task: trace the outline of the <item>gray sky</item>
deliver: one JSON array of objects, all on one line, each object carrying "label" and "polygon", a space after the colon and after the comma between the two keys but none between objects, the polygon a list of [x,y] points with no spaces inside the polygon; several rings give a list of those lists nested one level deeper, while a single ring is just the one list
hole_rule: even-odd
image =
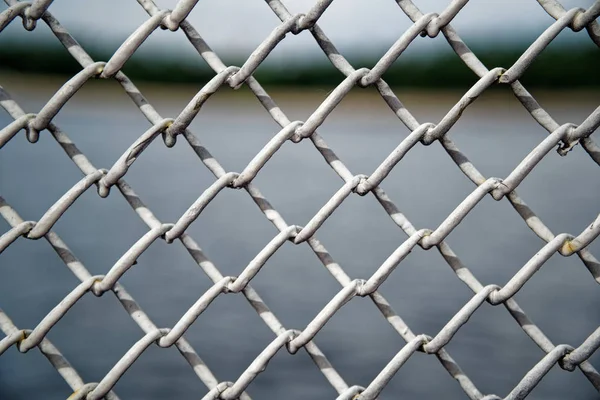
[{"label": "gray sky", "polygon": [[[381,54],[409,27],[411,23],[393,0],[335,0],[318,22],[342,53],[356,53],[364,51]],[[263,0],[204,0],[199,2],[188,18],[200,33],[217,53],[247,55],[278,25],[279,21]],[[471,0],[453,21],[452,25],[469,44],[484,40],[492,46],[520,39],[530,42],[554,21],[535,0]],[[88,42],[95,40],[112,43],[118,45],[148,17],[135,0],[55,0],[49,9],[75,37],[85,36]],[[308,32],[304,32],[297,36],[289,35],[276,49],[270,57],[271,61],[288,59],[292,57],[308,57],[319,54],[320,50]],[[160,49],[193,52],[190,45],[186,43],[181,32],[174,33],[160,30],[155,32],[141,50],[146,51]],[[441,12],[450,0],[414,0],[422,12]],[[410,52],[421,52],[444,44],[441,36],[433,40],[421,39],[409,47]],[[293,13],[307,11],[316,0],[282,0]],[[585,30],[576,34],[569,31],[561,34],[560,39],[589,43]],[[594,0],[560,0],[566,8],[590,6]],[[155,0],[161,8],[173,8],[177,0]],[[21,35],[25,34],[20,26],[11,26],[10,30]]]}]

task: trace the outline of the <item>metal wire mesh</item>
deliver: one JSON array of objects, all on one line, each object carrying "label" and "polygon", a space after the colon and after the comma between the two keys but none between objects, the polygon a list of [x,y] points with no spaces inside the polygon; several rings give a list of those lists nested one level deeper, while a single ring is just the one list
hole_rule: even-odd
[{"label": "metal wire mesh", "polygon": [[[107,62],[94,61],[49,11],[52,0],[19,1],[5,0],[9,7],[0,14],[0,32],[16,19],[22,19],[24,28],[30,31],[43,21],[82,68],[36,113],[27,113],[0,87],[0,104],[15,120],[0,131],[0,148],[24,129],[29,141],[35,143],[43,131],[48,131],[82,173],[84,177],[36,221],[26,221],[0,196],[0,213],[12,228],[0,237],[0,253],[17,240],[44,238],[81,282],[32,329],[19,329],[0,309],[0,328],[6,336],[0,341],[0,356],[13,344],[23,353],[37,346],[73,390],[72,399],[119,398],[111,389],[148,346],[176,347],[208,389],[204,399],[248,399],[245,389],[266,367],[270,359],[283,348],[292,354],[303,348],[339,395],[338,399],[375,399],[415,351],[434,355],[470,399],[500,399],[497,395],[482,393],[443,348],[484,302],[504,306],[529,338],[546,353],[504,399],[524,399],[555,364],[568,371],[579,369],[596,389],[600,391],[600,375],[587,360],[600,346],[600,327],[579,345],[553,344],[512,298],[556,251],[565,256],[577,255],[596,281],[600,282],[600,261],[586,248],[600,233],[600,214],[581,234],[553,234],[514,190],[554,147],[563,156],[579,143],[599,166],[600,149],[591,136],[600,124],[600,106],[579,124],[555,122],[518,80],[543,49],[564,29],[586,30],[593,42],[600,47],[600,0],[587,9],[565,9],[556,0],[537,0],[541,7],[556,20],[509,68],[486,68],[449,24],[469,0],[453,0],[441,13],[423,14],[411,0],[397,0],[399,8],[413,23],[373,67],[356,69],[343,57],[316,22],[334,0],[320,0],[303,14],[292,15],[280,0],[265,0],[281,22],[240,67],[225,65],[186,19],[198,0],[180,0],[173,10],[160,10],[152,0],[137,0],[150,17],[126,40]],[[491,85],[508,84],[525,109],[549,134],[504,179],[483,176],[447,135],[467,107]],[[499,201],[506,198],[531,230],[546,243],[504,286],[482,284],[462,263],[444,239],[487,194]],[[109,169],[97,169],[53,121],[60,109],[92,78],[115,79],[151,124]],[[86,383],[45,336],[73,305],[90,292],[97,297],[107,292],[114,294],[144,334],[99,382]],[[463,62],[480,78],[438,123],[418,122],[381,77],[420,34],[435,38],[440,32]],[[424,249],[436,248],[459,278],[473,291],[473,296],[437,334],[414,334],[377,289],[416,245]],[[438,140],[456,165],[477,186],[435,230],[415,228],[379,185],[412,148],[420,143],[426,146]],[[104,275],[92,276],[52,229],[63,213],[93,185],[102,198],[115,186],[149,229]],[[181,31],[216,74],[175,118],[162,118],[121,69],[141,44],[158,28]],[[367,387],[347,385],[314,341],[320,330],[341,307],[356,296],[369,297],[406,343]],[[134,265],[138,257],[157,239],[181,243],[214,284],[171,328],[158,328],[118,281]],[[355,175],[343,163],[316,130],[354,86],[374,86],[395,115],[411,132],[372,173]],[[203,362],[183,335],[217,296],[241,292],[276,337],[234,382],[220,382]],[[224,84],[234,88],[246,84],[281,128],[241,172],[227,172],[188,128],[206,101]],[[284,328],[250,284],[267,260],[287,241],[299,245],[305,242],[342,287],[303,330]],[[306,121],[290,121],[252,74],[288,33],[297,34],[307,30],[330,61],[345,77]],[[255,257],[238,277],[223,276],[186,230],[223,189],[244,189],[279,232]],[[314,234],[348,196],[372,194],[407,237],[371,277],[351,280]],[[124,180],[130,166],[159,135],[169,148],[179,139],[187,142],[216,179],[175,223],[160,222]],[[345,183],[304,226],[288,225],[253,183],[254,178],[286,141],[297,143],[308,138],[327,163]]]}]

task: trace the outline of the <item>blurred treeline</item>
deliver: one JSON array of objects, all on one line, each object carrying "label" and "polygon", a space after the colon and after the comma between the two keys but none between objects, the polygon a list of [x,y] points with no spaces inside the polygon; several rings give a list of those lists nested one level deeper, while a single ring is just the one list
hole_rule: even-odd
[{"label": "blurred treeline", "polygon": [[[558,89],[600,87],[600,50],[594,46],[582,46],[564,45],[546,48],[527,70],[521,80],[525,85]],[[401,56],[385,74],[384,78],[390,85],[420,88],[464,88],[473,84],[478,78],[449,48],[443,51],[417,56]],[[43,44],[11,40],[0,45],[0,70],[29,73],[71,76],[82,69],[64,48],[56,42]],[[195,59],[181,57],[165,56],[155,52],[136,53],[125,65],[123,71],[134,81],[147,81],[171,83],[206,82],[215,75],[198,55]],[[308,62],[279,64],[264,62],[254,74],[263,85],[304,86],[335,86],[344,78],[323,56],[318,60]],[[526,49],[526,44],[505,45],[499,46],[473,46],[474,53],[489,68],[500,66],[507,68],[513,64]],[[355,67],[372,67],[378,61],[378,56],[368,57],[355,57],[349,57]],[[95,60],[108,60],[114,51],[108,51],[83,45]],[[231,64],[242,66],[244,59],[230,57],[225,60]]]}]

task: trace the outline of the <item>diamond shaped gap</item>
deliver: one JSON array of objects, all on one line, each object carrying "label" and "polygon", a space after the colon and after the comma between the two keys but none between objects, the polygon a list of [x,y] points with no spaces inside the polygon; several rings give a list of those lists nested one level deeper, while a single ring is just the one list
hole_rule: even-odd
[{"label": "diamond shaped gap", "polygon": [[[354,297],[350,301],[340,308],[315,337],[315,341],[326,355],[332,364],[344,378],[348,382],[365,386],[376,377],[386,364],[393,356],[393,349],[400,349],[405,343],[400,336],[388,323],[371,301],[367,298]],[[356,369],[355,365],[360,365],[361,369]]]},{"label": "diamond shaped gap", "polygon": [[382,264],[408,237],[394,224],[390,222],[389,218],[375,199],[369,195],[364,198],[351,194],[334,212],[317,231],[315,235],[330,253],[332,257],[346,272],[353,279],[368,279]]},{"label": "diamond shaped gap", "polygon": [[290,243],[286,243],[270,258],[250,284],[258,293],[264,302],[283,324],[286,328],[302,330],[340,290],[341,286],[333,279],[332,279],[306,243],[295,246]]},{"label": "diamond shaped gap", "polygon": [[119,280],[127,290],[158,327],[173,327],[185,313],[198,299],[205,292],[213,286],[212,282],[197,265],[184,248],[178,243],[169,244],[158,238],[137,260],[137,261]]},{"label": "diamond shaped gap", "polygon": [[305,225],[344,183],[326,163],[321,155],[308,139],[296,144],[286,143],[273,156],[256,177],[253,182],[277,211],[281,214],[288,224]]},{"label": "diamond shaped gap", "polygon": [[[389,154],[410,132],[388,107],[377,91],[373,88],[361,89],[354,87],[327,118],[317,131],[333,152],[346,166],[354,174],[371,174]],[[314,108],[308,112],[307,118],[316,110],[318,105],[326,98],[326,93],[314,99]],[[320,160],[321,164],[326,160]]]},{"label": "diamond shaped gap", "polygon": [[[490,195],[486,195],[448,236],[446,240],[465,266],[469,268],[472,272],[484,286],[491,283],[501,285],[509,281],[514,275],[534,254],[542,248],[545,243],[527,229],[524,222],[507,200],[498,202],[492,199]],[[500,254],[504,255],[499,258]]]},{"label": "diamond shaped gap", "polygon": [[[531,339],[526,335],[507,311],[502,305],[494,307],[485,302],[472,314],[467,323],[460,328],[449,343],[445,347],[450,354],[457,354],[456,361],[484,394],[493,393],[503,397],[509,393],[529,370],[536,363],[546,354],[539,349]],[[498,348],[518,348],[520,352],[506,351],[497,351]]]},{"label": "diamond shaped gap", "polygon": [[435,229],[475,188],[473,184],[465,178],[443,149],[437,142],[428,147],[418,144],[410,150],[383,181],[380,186],[396,206],[413,225],[417,229]]},{"label": "diamond shaped gap", "polygon": [[[96,167],[109,169],[120,156],[145,132],[152,126],[119,84],[113,80],[100,80],[94,79],[87,82],[65,105],[53,120],[69,137],[77,147]],[[154,140],[153,145],[163,145],[160,136]],[[39,136],[50,135],[46,130]],[[143,153],[138,159],[145,158]]]},{"label": "diamond shaped gap", "polygon": [[[223,295],[219,296],[204,312],[195,323],[191,325],[185,335],[187,339],[216,377],[221,381],[235,381],[252,362],[255,358],[276,336],[265,324],[240,293]],[[249,348],[248,343],[253,343]]]},{"label": "diamond shaped gap", "polygon": [[207,257],[211,260],[224,276],[237,276],[260,251],[279,233],[265,217],[244,190],[239,191],[225,188],[218,194],[218,198],[208,204],[196,221],[192,223],[186,231],[200,246]]},{"label": "diamond shaped gap", "polygon": [[92,186],[75,201],[57,221],[53,229],[67,244],[75,256],[79,258],[92,274],[106,274],[112,265],[138,240],[150,229],[137,216],[127,203],[116,194],[106,199],[100,198],[96,192],[96,187]]},{"label": "diamond shaped gap", "polygon": [[[532,150],[542,142],[548,135],[547,131],[536,122],[518,100],[509,88],[503,86],[488,89],[464,111],[461,117],[446,135],[486,178],[492,177],[506,178]],[[519,146],[514,145],[518,142]]]},{"label": "diamond shaped gap", "polygon": [[[222,87],[206,101],[190,125],[189,129],[227,171],[241,171],[281,128],[269,115],[249,89],[244,87],[234,93],[229,87]],[[169,102],[161,101],[169,115],[177,116],[196,94],[196,90],[200,91],[203,85],[199,85],[193,91],[185,90],[170,98]],[[185,142],[185,138],[179,136],[178,145]]]},{"label": "diamond shaped gap", "polygon": [[[109,292],[100,297],[93,296],[92,292],[88,292],[75,303],[75,304],[48,333],[47,337],[62,353],[80,375],[85,382],[99,382],[114,365],[144,333],[123,309],[116,297]],[[55,306],[59,302],[50,304],[48,308]]]},{"label": "diamond shaped gap", "polygon": [[[396,268],[383,283],[380,287],[379,291],[395,311],[413,331],[417,335],[422,333],[432,335],[436,334],[473,295],[472,291],[458,279],[451,268],[442,258],[435,249],[425,251],[417,246]],[[441,295],[445,301],[439,301]]]},{"label": "diamond shaped gap", "polygon": [[[166,148],[159,134],[154,140],[132,164],[123,178],[127,182],[144,205],[149,208],[158,219],[165,223],[170,222],[176,222],[204,191],[211,187],[217,179],[197,155],[195,149],[188,145],[183,137],[178,139],[182,142],[171,148]],[[109,197],[123,197],[118,187],[114,186]],[[123,155],[127,150],[129,144],[124,144],[124,150],[119,150]],[[121,155],[120,155],[108,164],[110,168]],[[226,188],[216,196],[220,198],[222,194],[229,190]]]}]

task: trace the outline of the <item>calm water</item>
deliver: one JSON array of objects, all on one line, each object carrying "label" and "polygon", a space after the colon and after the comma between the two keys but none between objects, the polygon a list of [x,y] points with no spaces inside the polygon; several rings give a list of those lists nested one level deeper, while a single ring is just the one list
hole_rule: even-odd
[{"label": "calm water", "polygon": [[[544,355],[503,308],[484,304],[448,345],[447,349],[482,392],[506,395]],[[600,323],[600,291],[579,259],[554,255],[514,298],[554,343],[580,344]],[[486,176],[504,177],[547,135],[508,92],[487,94],[468,109],[449,134]],[[456,253],[484,284],[503,284],[544,245],[528,228],[507,202],[485,198],[447,239]],[[111,294],[97,298],[88,293],[47,335],[87,382],[98,382],[143,333]],[[518,192],[554,232],[580,233],[599,213],[600,176],[598,168],[579,146],[565,158],[552,151],[520,186]],[[68,104],[55,120],[98,168],[108,168],[149,125],[114,82],[92,82]],[[19,328],[33,328],[78,282],[45,241],[18,240],[0,256],[0,305]],[[434,335],[472,296],[436,251],[415,250],[402,262],[380,290],[414,332]],[[0,194],[27,220],[36,220],[82,176],[77,168],[46,132],[37,144],[29,144],[22,133],[0,151]],[[474,188],[437,143],[428,147],[417,145],[383,182],[383,187],[417,228],[435,228]],[[316,337],[316,342],[349,385],[367,385],[405,344],[368,299],[356,298],[341,309]],[[53,227],[92,274],[103,274],[148,229],[116,190],[105,200],[89,189]],[[157,240],[120,281],[159,327],[171,327],[211,284],[178,241],[169,245]],[[185,334],[195,349],[220,381],[235,380],[274,336],[241,295],[220,296]],[[306,245],[284,244],[251,283],[286,327],[302,329],[341,288]],[[224,275],[237,275],[277,232],[243,190],[223,190],[188,230]],[[368,278],[406,237],[372,196],[350,196],[316,234],[352,278]],[[370,174],[408,132],[372,90],[356,90],[334,111],[319,131],[352,172]],[[303,226],[343,183],[307,140],[299,144],[286,143],[259,174],[254,182],[288,222]],[[141,155],[125,178],[161,221],[174,222],[215,179],[182,139],[170,150],[158,139]],[[212,97],[191,127],[227,171],[240,171],[279,128],[247,92],[225,90]],[[150,347],[115,386],[122,399],[199,399],[208,391],[175,348],[163,349]],[[293,357],[282,350],[247,390],[255,399],[332,399],[337,395],[303,350]],[[0,399],[64,399],[71,393],[69,388],[36,348],[22,355],[13,347],[0,358]],[[380,398],[466,398],[459,386],[432,356],[415,354],[390,383]],[[597,398],[597,394],[579,371],[570,373],[555,367],[532,393],[531,399]],[[598,105],[599,93],[564,93],[552,95],[533,92],[560,123],[581,121]],[[420,93],[398,91],[399,96],[421,122],[438,122],[460,97],[460,93]],[[62,82],[14,79],[2,80],[27,112],[37,112]],[[306,119],[327,94],[328,89],[297,92],[276,91],[272,95],[291,119]],[[163,116],[176,116],[198,88],[141,87]],[[1,127],[11,121],[4,112],[0,117]],[[590,249],[600,256],[598,240]],[[600,368],[599,354],[590,360]],[[1,220],[0,233],[10,228]]]}]

